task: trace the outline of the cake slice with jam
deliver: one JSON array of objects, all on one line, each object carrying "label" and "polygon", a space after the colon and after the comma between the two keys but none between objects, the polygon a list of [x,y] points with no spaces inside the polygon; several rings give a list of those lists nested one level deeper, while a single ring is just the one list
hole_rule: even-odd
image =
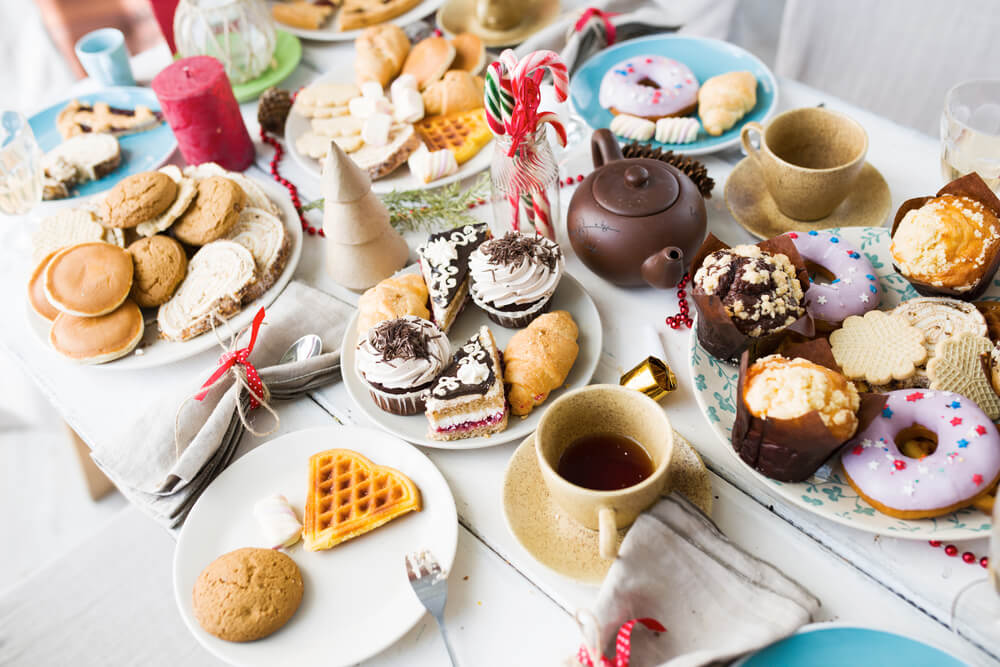
[{"label": "cake slice with jam", "polygon": [[469,256],[490,236],[488,225],[481,223],[432,234],[417,250],[420,268],[429,292],[432,318],[442,331],[448,331],[467,300],[469,292]]},{"label": "cake slice with jam", "polygon": [[429,391],[425,413],[429,422],[428,437],[435,440],[448,441],[480,436],[487,436],[506,430],[508,418],[500,355],[492,334],[486,326],[482,326],[455,354],[451,362],[436,380]]}]

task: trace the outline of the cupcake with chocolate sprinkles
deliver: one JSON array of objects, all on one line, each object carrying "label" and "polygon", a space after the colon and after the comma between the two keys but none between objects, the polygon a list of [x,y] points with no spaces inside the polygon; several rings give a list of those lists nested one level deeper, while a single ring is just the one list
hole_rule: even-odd
[{"label": "cupcake with chocolate sprinkles", "polygon": [[446,335],[434,324],[424,319],[410,315],[382,322],[370,329],[365,337],[358,343],[356,357],[358,372],[368,385],[372,399],[384,411],[399,415],[412,415],[423,411],[430,386],[450,360],[451,349]]},{"label": "cupcake with chocolate sprinkles", "polygon": [[491,320],[506,328],[524,328],[538,315],[548,310],[552,298],[564,271],[564,259],[558,244],[540,236],[528,236],[511,232],[502,237],[486,241],[477,248],[469,258],[470,290],[474,303],[488,314]]}]

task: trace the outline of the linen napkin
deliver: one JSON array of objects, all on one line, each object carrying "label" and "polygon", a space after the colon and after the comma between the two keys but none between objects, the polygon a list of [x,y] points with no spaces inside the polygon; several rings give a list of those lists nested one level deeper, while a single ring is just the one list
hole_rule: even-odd
[{"label": "linen napkin", "polygon": [[[595,0],[588,6],[600,11],[582,20],[583,15],[588,14],[586,9],[565,15],[524,42],[515,50],[519,57],[536,50],[547,49],[559,52],[571,75],[592,55],[609,45],[607,21],[614,27],[614,44],[641,37],[661,33],[677,32],[726,39],[736,0],[659,0],[655,4],[645,0]],[[602,17],[601,13],[617,15]]]},{"label": "linen napkin", "polygon": [[[638,518],[624,538],[618,558],[612,565],[600,589],[594,611],[600,626],[602,641],[613,640],[620,626],[632,618],[652,617],[664,625],[668,631],[658,634],[638,629],[631,636],[632,645],[630,667],[694,667],[729,661],[790,635],[810,621],[820,604],[810,593],[769,564],[754,557],[730,542],[707,516],[683,497],[673,493]],[[604,656],[614,657],[614,646],[605,646]]]},{"label": "linen napkin", "polygon": [[[266,431],[274,425],[274,417],[262,407],[248,412],[250,395],[238,385],[230,373],[211,387],[203,401],[191,399],[205,378],[190,378],[190,384],[174,395],[153,402],[145,412],[130,422],[120,435],[95,447],[91,454],[97,464],[129,499],[157,520],[171,528],[178,527],[202,491],[237,455],[244,429],[237,407],[239,401],[255,430]],[[291,399],[340,378],[340,345],[353,307],[300,282],[291,282],[273,304],[269,306],[249,360],[257,369],[270,394],[269,402]],[[291,344],[302,335],[318,334],[323,343],[322,354],[304,361],[275,365]],[[236,347],[246,347],[250,331],[244,331]],[[221,334],[227,330],[224,326],[216,329]]]}]

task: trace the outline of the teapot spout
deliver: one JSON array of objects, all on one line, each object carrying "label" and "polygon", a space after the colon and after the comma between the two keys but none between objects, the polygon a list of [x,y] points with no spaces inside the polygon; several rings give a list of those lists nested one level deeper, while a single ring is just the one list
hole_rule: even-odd
[{"label": "teapot spout", "polygon": [[646,258],[641,267],[641,275],[648,284],[659,289],[667,289],[675,287],[680,281],[684,273],[684,257],[683,252],[679,247],[669,246]]}]

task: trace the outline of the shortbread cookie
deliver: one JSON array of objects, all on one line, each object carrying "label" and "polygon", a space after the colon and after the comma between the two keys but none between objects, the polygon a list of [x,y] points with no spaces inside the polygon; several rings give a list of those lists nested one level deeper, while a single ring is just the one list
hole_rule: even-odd
[{"label": "shortbread cookie", "polygon": [[165,303],[172,295],[185,276],[187,269],[187,258],[183,248],[176,240],[161,234],[141,239],[131,244],[127,249],[133,260],[134,270],[131,298],[141,307],[154,307]]},{"label": "shortbread cookie", "polygon": [[218,240],[203,246],[189,261],[187,275],[171,299],[159,307],[157,321],[161,337],[169,340],[184,341],[201,334],[241,311],[241,305],[256,279],[256,270],[253,256],[245,247],[232,241]]},{"label": "shortbread cookie", "polygon": [[931,381],[930,389],[957,393],[975,402],[992,421],[1000,418],[1000,399],[994,390],[986,371],[983,356],[990,354],[994,347],[988,338],[965,332],[954,337],[941,340],[936,347],[934,355],[927,365],[928,375]]},{"label": "shortbread cookie", "polygon": [[924,344],[928,351],[928,358],[932,357],[939,342],[964,332],[969,332],[977,336],[987,336],[987,324],[985,318],[974,305],[955,299],[940,297],[923,297],[905,301],[891,311],[892,316],[901,317],[921,331],[924,335]]},{"label": "shortbread cookie", "polygon": [[131,288],[133,275],[133,264],[131,256],[120,247],[102,242],[92,242],[65,248],[53,256],[45,270],[44,283],[45,294],[49,302],[60,311],[81,317],[94,317],[114,311],[127,297]]},{"label": "shortbread cookie", "polygon": [[60,313],[53,323],[49,333],[49,342],[55,350],[64,356],[77,362],[87,364],[101,364],[121,357],[131,352],[142,339],[144,328],[143,316],[138,306],[130,300],[126,300],[115,310],[107,314],[96,317],[79,317],[64,313]]},{"label": "shortbread cookie", "polygon": [[53,251],[38,264],[30,277],[27,290],[29,303],[33,311],[47,320],[52,321],[59,315],[60,311],[53,306],[49,301],[45,293],[44,282],[45,271],[50,261],[58,251]]},{"label": "shortbread cookie", "polygon": [[337,137],[360,136],[364,122],[362,119],[352,116],[342,116],[344,117],[324,118],[314,118],[311,122],[312,131],[317,135],[333,138]]},{"label": "shortbread cookie", "polygon": [[118,229],[107,229],[100,224],[94,212],[83,208],[78,209],[63,209],[41,220],[39,228],[32,236],[32,259],[37,263],[56,250],[77,244],[95,241],[102,241],[123,247],[124,243],[122,232]]},{"label": "shortbread cookie", "polygon": [[177,166],[170,165],[160,168],[159,172],[167,175],[178,185],[177,197],[166,211],[152,220],[138,224],[134,229],[140,236],[149,237],[166,230],[185,212],[197,194],[196,184],[193,179],[185,177]]},{"label": "shortbread cookie", "polygon": [[918,329],[901,318],[892,317],[887,312],[871,310],[863,316],[851,316],[845,319],[841,328],[831,333],[830,342],[835,360],[849,379],[861,379],[872,385],[886,385],[892,380],[905,380],[916,374],[916,368],[927,359],[927,351],[923,344],[924,336]]},{"label": "shortbread cookie", "polygon": [[310,132],[306,132],[299,136],[295,142],[296,148],[300,153],[316,160],[323,161],[329,152],[331,141],[337,144],[344,152],[349,154],[361,148],[364,142],[359,134],[346,137],[329,137]]},{"label": "shortbread cookie", "polygon": [[192,595],[194,614],[200,625],[209,633],[226,641],[241,642],[251,641],[268,636],[285,625],[298,609],[304,590],[303,581],[298,567],[290,557],[277,550],[258,548],[242,548],[222,555],[206,567],[197,578]]},{"label": "shortbread cookie", "polygon": [[184,175],[199,182],[215,176],[222,176],[231,180],[238,184],[246,196],[248,207],[261,208],[275,215],[281,216],[281,210],[269,197],[261,186],[255,181],[238,172],[232,172],[227,170],[215,163],[203,163],[196,166],[185,167]]},{"label": "shortbread cookie", "polygon": [[123,229],[133,228],[142,223],[154,220],[168,210],[177,197],[179,186],[166,174],[154,171],[136,174],[125,178],[112,188],[103,202],[102,218],[106,226]]},{"label": "shortbread cookie", "polygon": [[349,83],[315,83],[302,89],[296,96],[294,107],[297,111],[308,117],[315,117],[317,110],[335,108],[346,108],[350,100],[361,95],[361,91],[356,85]]},{"label": "shortbread cookie", "polygon": [[73,99],[57,116],[56,125],[64,138],[97,133],[105,133],[117,136],[123,136],[148,130],[158,126],[163,121],[160,114],[143,105],[138,105],[132,109],[112,107],[105,102],[83,103]]},{"label": "shortbread cookie", "polygon": [[214,176],[198,183],[194,201],[173,226],[172,233],[180,241],[189,245],[202,246],[225,236],[236,223],[240,213],[246,206],[246,195],[236,182],[228,178],[220,176]]},{"label": "shortbread cookie", "polygon": [[244,303],[253,302],[274,284],[285,268],[291,248],[291,237],[281,219],[261,209],[247,208],[240,215],[236,224],[225,238],[240,244],[249,250],[255,260],[257,280],[247,291],[244,297]]}]

